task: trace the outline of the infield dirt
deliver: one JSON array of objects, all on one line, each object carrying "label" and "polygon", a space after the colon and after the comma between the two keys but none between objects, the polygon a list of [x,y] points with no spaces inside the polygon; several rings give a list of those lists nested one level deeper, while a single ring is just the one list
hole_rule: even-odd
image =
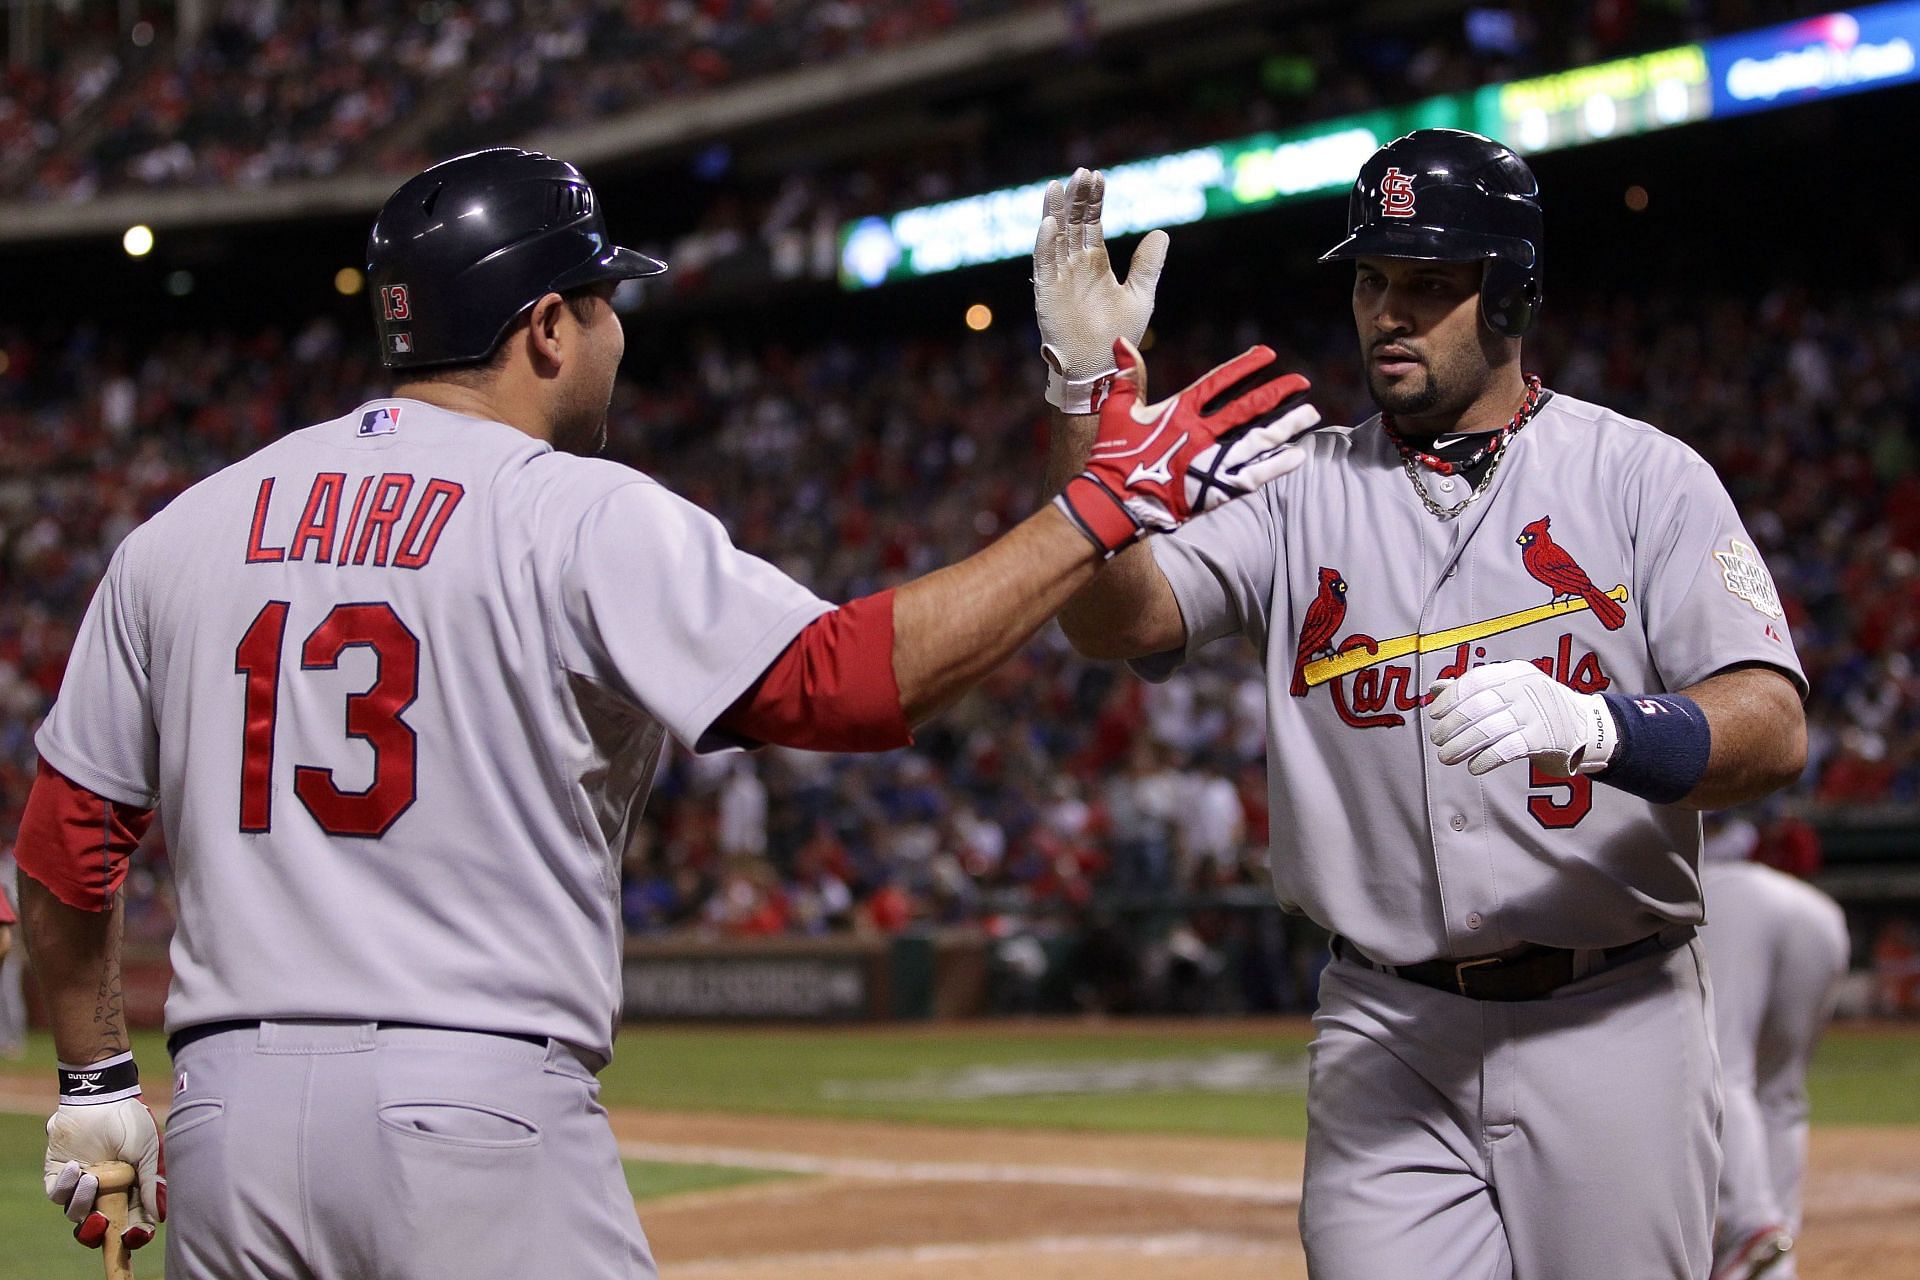
[{"label": "infield dirt", "polygon": [[[944,1129],[866,1122],[621,1111],[612,1120],[629,1152],[657,1159],[677,1152],[819,1173],[812,1178],[772,1182],[645,1203],[641,1214],[666,1275],[718,1280],[753,1280],[778,1274],[786,1280],[1059,1280],[1095,1275],[1111,1280],[1294,1279],[1306,1276],[1294,1218],[1304,1150],[1299,1142]],[[1815,1131],[1800,1261],[1801,1280],[1911,1280],[1920,1274],[1920,1128],[1837,1128]]]}]

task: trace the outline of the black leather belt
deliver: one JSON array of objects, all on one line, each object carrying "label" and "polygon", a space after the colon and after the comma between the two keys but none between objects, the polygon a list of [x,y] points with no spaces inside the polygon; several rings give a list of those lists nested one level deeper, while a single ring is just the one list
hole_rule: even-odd
[{"label": "black leather belt", "polygon": [[[182,1050],[200,1040],[225,1032],[256,1029],[261,1025],[261,1020],[232,1020],[200,1024],[174,1032],[168,1037],[167,1048],[170,1057],[177,1057]],[[492,1035],[544,1047],[549,1043],[548,1038],[529,1034],[510,1033],[469,1028],[449,1027],[409,1022],[379,1021],[374,1024],[379,1029],[409,1029],[455,1031],[473,1034]]]},{"label": "black leather belt", "polygon": [[1576,973],[1577,951],[1543,946],[1528,946],[1509,955],[1436,960],[1392,967],[1372,961],[1343,938],[1339,941],[1344,953],[1375,969],[1424,986],[1477,1000],[1510,1002],[1541,999],[1572,982],[1684,944],[1695,935],[1693,926],[1674,926],[1620,946],[1602,949],[1600,962],[1585,972]]}]

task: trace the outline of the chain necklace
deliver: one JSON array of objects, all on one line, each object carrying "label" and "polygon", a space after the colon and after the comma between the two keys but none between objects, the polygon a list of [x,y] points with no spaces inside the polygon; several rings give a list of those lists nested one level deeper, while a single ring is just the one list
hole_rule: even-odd
[{"label": "chain necklace", "polygon": [[[1457,516],[1489,489],[1500,468],[1510,441],[1532,418],[1541,403],[1542,380],[1536,375],[1526,378],[1527,390],[1522,404],[1507,425],[1490,434],[1488,441],[1467,458],[1452,462],[1410,446],[1401,436],[1390,414],[1382,414],[1381,425],[1400,456],[1403,468],[1422,504],[1435,517],[1444,520]],[[1485,473],[1466,498],[1451,507],[1442,507],[1430,494],[1420,476],[1416,463],[1443,475],[1467,470],[1490,458],[1490,462]]]}]

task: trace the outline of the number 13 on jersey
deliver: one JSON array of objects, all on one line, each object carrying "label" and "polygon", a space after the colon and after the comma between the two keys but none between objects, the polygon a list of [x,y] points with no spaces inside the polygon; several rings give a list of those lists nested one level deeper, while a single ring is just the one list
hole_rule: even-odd
[{"label": "number 13 on jersey", "polygon": [[[294,793],[321,828],[331,835],[376,838],[384,835],[416,799],[417,737],[402,716],[418,695],[420,643],[387,602],[361,602],[336,605],[300,646],[300,671],[336,669],[346,649],[365,646],[375,653],[376,675],[370,688],[345,698],[345,734],[369,743],[374,753],[373,782],[363,791],[345,791],[336,785],[331,768],[296,763]],[[290,604],[276,599],[263,606],[237,646],[234,672],[246,678],[239,824],[241,832],[260,833],[271,831],[275,742],[279,716],[285,634]]]}]

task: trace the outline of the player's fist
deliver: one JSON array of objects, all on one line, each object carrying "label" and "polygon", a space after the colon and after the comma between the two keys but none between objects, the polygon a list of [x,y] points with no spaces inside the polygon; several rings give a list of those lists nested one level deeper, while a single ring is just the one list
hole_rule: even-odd
[{"label": "player's fist", "polygon": [[1089,414],[1098,406],[1100,394],[1114,373],[1113,344],[1123,338],[1137,346],[1147,328],[1169,243],[1165,231],[1150,231],[1136,248],[1124,284],[1117,280],[1111,267],[1102,224],[1105,179],[1099,172],[1078,168],[1065,185],[1049,182],[1032,262],[1035,309],[1048,374],[1046,399],[1067,414]]},{"label": "player's fist", "polygon": [[44,1164],[45,1192],[74,1224],[74,1238],[89,1248],[100,1248],[108,1229],[107,1217],[95,1210],[100,1181],[86,1169],[110,1161],[122,1161],[135,1167],[138,1179],[129,1192],[127,1224],[123,1239],[128,1249],[138,1249],[153,1240],[157,1224],[166,1218],[166,1189],[162,1137],[153,1117],[135,1089],[131,1097],[110,1086],[100,1091],[123,1096],[94,1104],[85,1094],[68,1092],[106,1076],[108,1086],[114,1082],[108,1074],[121,1065],[131,1068],[130,1054],[85,1068],[61,1067],[62,1102],[47,1124],[48,1143]]},{"label": "player's fist", "polygon": [[1300,374],[1283,373],[1272,350],[1260,345],[1217,367],[1167,401],[1142,405],[1144,370],[1138,350],[1124,338],[1113,345],[1119,373],[1100,411],[1100,428],[1085,471],[1071,481],[1056,502],[1103,552],[1111,554],[1147,531],[1172,531],[1194,515],[1241,496],[1299,467],[1306,455],[1292,442],[1319,423],[1319,414],[1304,400],[1310,385]]},{"label": "player's fist", "polygon": [[1559,777],[1602,772],[1617,750],[1618,730],[1612,711],[1598,694],[1581,694],[1563,685],[1527,661],[1505,661],[1472,669],[1457,679],[1434,682],[1427,714],[1434,723],[1430,736],[1444,765],[1466,762],[1472,775],[1482,775],[1504,764],[1524,758],[1538,763],[1546,773]]}]

